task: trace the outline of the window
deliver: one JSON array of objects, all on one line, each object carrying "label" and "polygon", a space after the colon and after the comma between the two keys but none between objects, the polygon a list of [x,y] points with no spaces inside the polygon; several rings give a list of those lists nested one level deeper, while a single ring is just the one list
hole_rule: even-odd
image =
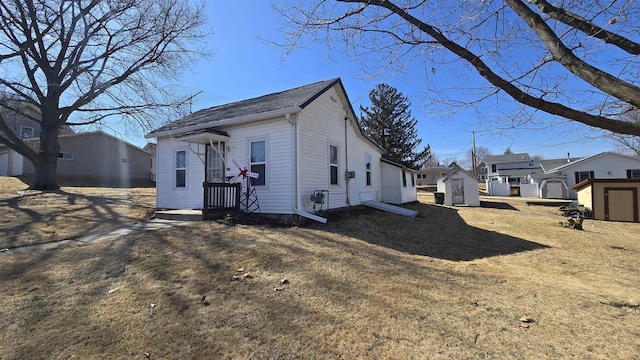
[{"label": "window", "polygon": [[73,160],[73,155],[74,154],[65,152],[61,152],[57,154],[59,159],[68,160]]},{"label": "window", "polygon": [[365,154],[365,160],[366,180],[366,184],[367,186],[371,186],[371,155],[366,153]]},{"label": "window", "polygon": [[630,169],[628,170],[627,171],[627,178],[640,178],[640,169]]},{"label": "window", "polygon": [[333,185],[338,185],[338,147],[333,145],[329,145],[329,160],[330,180],[330,184]]},{"label": "window", "polygon": [[407,187],[406,173],[403,169],[402,171],[402,177],[403,187]]},{"label": "window", "polygon": [[415,183],[414,174],[412,173],[410,174],[411,180],[411,186],[414,187],[415,187]]},{"label": "window", "polygon": [[132,159],[126,158],[122,158],[121,161],[122,164],[133,164],[136,162]]},{"label": "window", "polygon": [[580,182],[585,180],[594,178],[594,171],[577,171],[579,172],[575,172],[575,183],[577,184]]},{"label": "window", "polygon": [[182,188],[186,187],[186,151],[177,151],[175,159],[175,187]]},{"label": "window", "polygon": [[258,178],[252,179],[251,181],[254,186],[266,186],[266,140],[261,140],[259,141],[254,141],[250,142],[250,171],[259,174]]},{"label": "window", "polygon": [[492,164],[491,166],[491,170],[493,173],[497,172],[497,166],[496,164]]},{"label": "window", "polygon": [[20,138],[22,139],[33,138],[34,136],[34,127],[20,126]]}]

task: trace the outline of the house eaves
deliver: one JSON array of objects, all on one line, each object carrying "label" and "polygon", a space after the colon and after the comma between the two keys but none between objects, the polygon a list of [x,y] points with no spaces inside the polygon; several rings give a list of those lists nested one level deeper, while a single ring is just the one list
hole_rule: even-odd
[{"label": "house eaves", "polygon": [[556,167],[545,172],[549,173],[560,172],[575,165],[581,164],[606,155],[614,155],[620,157],[636,160],[640,160],[640,159],[630,156],[620,154],[612,152],[603,152],[598,154],[582,158],[578,160],[570,162],[561,166]]},{"label": "house eaves", "polygon": [[295,114],[301,111],[300,107],[296,106],[288,108],[281,109],[255,114],[233,118],[212,121],[179,128],[160,131],[157,130],[145,135],[145,138],[151,138],[170,137],[184,134],[190,132],[216,127],[223,126],[238,125],[262,121],[285,116],[288,114]]},{"label": "house eaves", "polygon": [[401,164],[391,161],[387,159],[381,158],[380,160],[383,162],[388,164],[402,169],[413,173],[418,173],[418,170],[412,169],[405,166]]}]

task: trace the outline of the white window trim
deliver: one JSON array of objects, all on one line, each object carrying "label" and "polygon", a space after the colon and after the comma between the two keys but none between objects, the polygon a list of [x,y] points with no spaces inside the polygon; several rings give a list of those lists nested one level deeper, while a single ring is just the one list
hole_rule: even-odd
[{"label": "white window trim", "polygon": [[[178,149],[174,151],[173,158],[173,169],[174,167],[173,176],[173,189],[176,190],[183,191],[187,189],[188,185],[188,151],[183,149]],[[184,170],[185,172],[185,186],[183,187],[178,187],[176,181],[176,175],[178,170]],[[185,167],[183,168],[178,168],[177,165],[177,153],[179,152],[184,152],[185,154]]]},{"label": "white window trim", "polygon": [[[372,159],[373,159],[372,155],[369,153],[365,152],[365,186],[373,186],[373,180],[372,173],[373,163]],[[367,169],[367,157],[369,160],[369,169]],[[370,181],[369,185],[368,183],[367,185],[367,177]]]},{"label": "white window trim", "polygon": [[[246,152],[248,159],[249,171],[252,164],[262,164],[262,162],[258,162],[254,163],[251,162],[251,143],[256,142],[265,141],[265,159],[264,163],[265,167],[265,185],[259,185],[254,187],[267,190],[270,189],[271,167],[270,150],[270,137],[267,135],[263,135],[261,136],[251,137],[246,140]],[[239,165],[244,166],[241,162]]]},{"label": "white window trim", "polygon": [[[328,142],[327,147],[327,154],[328,176],[327,180],[330,187],[341,187],[340,176],[340,146],[336,143],[332,142]],[[331,184],[331,168],[335,166],[336,167],[337,177],[337,184]],[[335,147],[336,149],[337,160],[337,164],[331,164],[331,147]]]}]

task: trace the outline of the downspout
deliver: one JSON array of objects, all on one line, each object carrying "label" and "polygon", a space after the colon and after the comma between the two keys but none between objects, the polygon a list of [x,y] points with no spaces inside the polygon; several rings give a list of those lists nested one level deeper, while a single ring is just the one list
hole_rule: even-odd
[{"label": "downspout", "polygon": [[298,139],[299,135],[299,129],[297,125],[297,121],[292,118],[290,113],[287,113],[285,116],[286,121],[293,127],[292,136],[292,145],[293,150],[292,163],[292,167],[294,172],[293,176],[292,197],[292,203],[294,212],[301,208],[299,196],[300,191],[299,186],[300,182],[299,181],[300,172],[299,171],[299,155],[299,143]]},{"label": "downspout", "polygon": [[348,126],[347,128],[348,122],[348,118],[346,115],[344,119],[345,121],[345,168],[346,168],[345,172],[346,194],[346,202],[347,206],[350,206],[349,191],[349,183],[350,179],[348,174],[349,170],[348,163],[348,149],[347,136]]}]

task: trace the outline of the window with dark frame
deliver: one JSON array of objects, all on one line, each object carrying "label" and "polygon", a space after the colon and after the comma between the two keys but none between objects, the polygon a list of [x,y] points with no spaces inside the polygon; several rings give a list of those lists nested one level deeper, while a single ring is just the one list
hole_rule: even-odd
[{"label": "window with dark frame", "polygon": [[186,187],[186,151],[176,151],[175,164],[175,187],[182,188]]},{"label": "window with dark frame", "polygon": [[492,164],[491,167],[493,173],[497,172],[497,166],[496,164]]},{"label": "window with dark frame", "polygon": [[640,169],[628,169],[627,172],[627,178],[631,179],[632,178],[640,178]]},{"label": "window with dark frame", "polygon": [[415,187],[415,183],[414,174],[412,173],[410,173],[411,181],[411,186],[414,187]]},{"label": "window with dark frame", "polygon": [[330,184],[333,185],[338,185],[338,147],[333,145],[329,145],[329,160],[330,180]]},{"label": "window with dark frame", "polygon": [[402,170],[402,177],[403,187],[407,187],[407,183],[406,174],[405,170]]},{"label": "window with dark frame", "polygon": [[258,178],[251,179],[252,185],[257,186],[265,186],[267,182],[266,181],[266,154],[267,148],[266,140],[259,140],[250,142],[250,171],[259,174]]},{"label": "window with dark frame", "polygon": [[371,186],[371,155],[367,153],[365,153],[365,160],[366,180],[366,184],[367,186]]},{"label": "window with dark frame", "polygon": [[585,180],[594,178],[594,171],[577,171],[579,172],[575,172],[575,183],[577,184],[580,182]]}]

